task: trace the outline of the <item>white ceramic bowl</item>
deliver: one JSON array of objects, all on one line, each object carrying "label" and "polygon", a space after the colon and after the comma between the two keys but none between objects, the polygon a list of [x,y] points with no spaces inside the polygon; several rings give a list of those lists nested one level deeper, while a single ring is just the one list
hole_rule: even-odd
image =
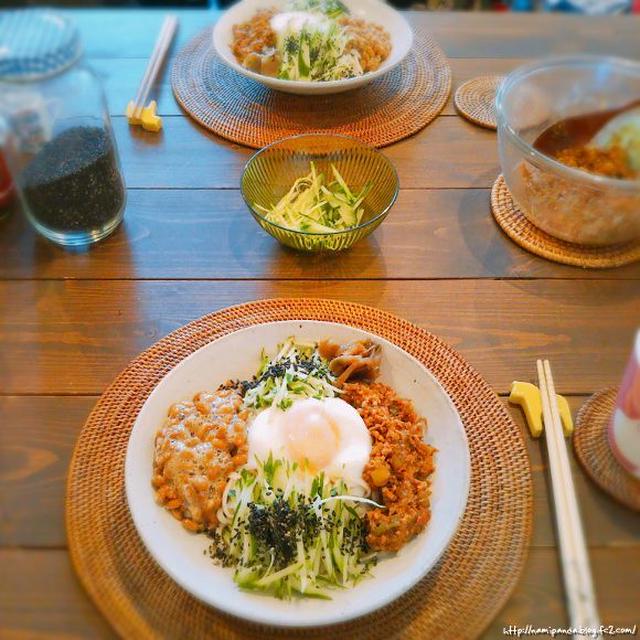
[{"label": "white ceramic bowl", "polygon": [[290,93],[306,95],[314,95],[338,93],[361,87],[391,70],[403,60],[410,50],[413,43],[413,32],[404,17],[396,10],[379,0],[343,0],[353,17],[360,18],[383,26],[391,36],[392,48],[390,55],[377,70],[355,78],[320,82],[283,80],[261,75],[245,68],[237,61],[231,50],[233,25],[249,20],[258,10],[284,7],[286,0],[242,0],[224,12],[215,25],[213,33],[213,41],[216,52],[226,64],[241,74],[274,89]]},{"label": "white ceramic bowl", "polygon": [[[125,467],[125,480],[128,503],[136,528],[148,550],[164,570],[179,584],[197,598],[225,612],[250,621],[278,626],[316,626],[342,622],[374,611],[403,594],[432,569],[452,539],[466,506],[470,475],[470,458],[466,436],[457,411],[438,381],[418,361],[398,347],[377,336],[344,325],[312,321],[286,321],[257,325],[225,336],[198,350],[169,372],[149,396],[135,422],[128,445]],[[381,380],[414,402],[417,411],[429,420],[426,441],[437,448],[431,500],[432,516],[427,528],[397,553],[381,559],[374,570],[374,575],[351,589],[334,591],[330,601],[307,599],[288,601],[240,590],[233,581],[233,571],[216,566],[203,552],[208,546],[207,536],[189,534],[168,512],[155,503],[151,482],[154,437],[171,404],[206,389],[213,389],[229,378],[247,378],[256,371],[261,348],[271,349],[291,335],[310,340],[332,338],[340,342],[369,337],[382,344]]]}]

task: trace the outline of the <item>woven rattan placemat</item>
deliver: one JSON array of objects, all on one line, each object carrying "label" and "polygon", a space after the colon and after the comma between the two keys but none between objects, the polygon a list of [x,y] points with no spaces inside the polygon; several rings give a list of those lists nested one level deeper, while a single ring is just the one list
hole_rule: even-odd
[{"label": "woven rattan placemat", "polygon": [[434,119],[444,107],[450,93],[451,73],[447,58],[431,37],[423,33],[416,33],[412,50],[398,67],[362,88],[344,93],[322,96],[300,96],[272,90],[239,74],[222,62],[213,49],[211,28],[207,28],[192,40],[178,53],[171,72],[171,82],[176,99],[187,113],[204,127],[225,138],[250,147],[259,148],[288,136],[309,132],[323,132],[350,135],[376,147],[388,145],[416,133]]},{"label": "woven rattan placemat", "polygon": [[[532,491],[529,463],[521,432],[488,384],[454,350],[432,334],[400,318],[375,309],[345,302],[315,299],[276,299],[248,303],[213,313],[176,330],[136,358],[108,388],[88,418],[77,443],[69,471],[66,504],[67,529],[72,562],[86,590],[117,631],[125,638],[175,638],[228,640],[282,638],[330,638],[340,640],[437,639],[441,640],[477,637],[505,603],[519,578],[527,552],[531,527]],[[420,584],[392,604],[367,617],[327,629],[277,630],[249,625],[203,605],[177,586],[155,563],[146,552],[129,515],[124,490],[124,462],[128,438],[138,412],[155,385],[181,360],[214,339],[242,328],[264,322],[296,319],[311,319],[342,323],[367,330],[395,343],[429,368],[451,397],[461,417],[469,441],[472,469],[469,502],[458,532],[439,564]]]},{"label": "woven rattan placemat", "polygon": [[558,239],[546,233],[530,222],[515,202],[504,180],[503,175],[499,175],[493,186],[491,194],[491,209],[496,222],[512,240],[525,249],[544,258],[560,263],[587,268],[611,268],[623,266],[640,260],[640,241],[635,241],[628,244],[604,247],[598,247],[574,244]]},{"label": "woven rattan placemat", "polygon": [[640,482],[630,474],[618,463],[611,450],[607,435],[608,425],[615,407],[617,388],[609,388],[597,392],[587,400],[578,413],[573,439],[577,456],[588,475],[605,491],[621,503],[636,511],[640,511]]},{"label": "woven rattan placemat", "polygon": [[497,128],[497,118],[495,102],[497,90],[505,76],[499,75],[487,75],[470,79],[458,87],[454,96],[454,103],[459,113],[468,120],[477,125],[494,130]]}]

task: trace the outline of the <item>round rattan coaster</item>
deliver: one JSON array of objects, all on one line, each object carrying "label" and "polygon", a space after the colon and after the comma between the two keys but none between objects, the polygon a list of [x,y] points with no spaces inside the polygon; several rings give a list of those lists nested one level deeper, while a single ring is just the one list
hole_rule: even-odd
[{"label": "round rattan coaster", "polygon": [[177,56],[171,72],[173,91],[182,108],[201,125],[225,138],[250,147],[259,148],[288,136],[309,132],[327,132],[353,136],[373,146],[385,146],[412,135],[432,121],[444,107],[450,93],[451,73],[446,57],[437,44],[427,34],[416,34],[414,47],[405,60],[397,67],[379,79],[360,89],[344,93],[325,96],[299,96],[272,90],[239,74],[223,63],[213,50],[211,28],[207,28],[192,40]]},{"label": "round rattan coaster", "polygon": [[497,91],[504,77],[500,75],[487,75],[470,79],[458,87],[454,96],[454,104],[461,115],[476,125],[495,130],[497,126],[497,118],[495,102]]},{"label": "round rattan coaster", "polygon": [[503,231],[516,243],[525,249],[544,258],[560,263],[587,268],[611,268],[623,266],[640,260],[640,240],[621,245],[598,247],[574,244],[558,239],[546,233],[529,221],[514,200],[504,180],[503,175],[499,175],[493,186],[491,194],[491,207],[494,218]]},{"label": "round rattan coaster", "polygon": [[[402,319],[376,309],[346,302],[316,299],[272,299],[228,308],[204,317],[178,329],[137,357],[108,388],[87,420],[76,446],[69,471],[66,504],[67,529],[72,560],[80,579],[99,608],[124,638],[176,638],[230,640],[282,638],[326,638],[350,640],[449,638],[456,639],[477,637],[502,607],[517,582],[525,560],[531,532],[532,489],[529,462],[521,432],[488,384],[450,347],[430,333]],[[357,326],[392,341],[427,366],[450,395],[462,419],[469,442],[472,468],[468,506],[455,538],[437,566],[415,588],[390,605],[369,616],[330,628],[280,630],[250,625],[200,603],[175,584],[150,558],[137,534],[127,508],[123,479],[126,447],[135,418],[150,392],[170,369],[199,348],[225,334],[262,322],[309,318]]]},{"label": "round rattan coaster", "polygon": [[584,469],[596,484],[622,504],[636,511],[640,511],[640,481],[627,472],[618,462],[612,452],[608,441],[607,432],[609,421],[614,410],[617,392],[617,388],[609,388],[597,392],[587,400],[578,413],[573,439],[576,454]]}]

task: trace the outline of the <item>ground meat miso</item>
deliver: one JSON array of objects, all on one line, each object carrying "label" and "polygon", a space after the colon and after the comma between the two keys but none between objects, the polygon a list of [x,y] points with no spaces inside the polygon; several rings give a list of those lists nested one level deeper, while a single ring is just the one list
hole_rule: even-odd
[{"label": "ground meat miso", "polygon": [[386,509],[371,509],[366,516],[368,532],[367,541],[371,549],[383,551],[397,551],[409,540],[425,528],[431,516],[430,504],[431,476],[435,468],[434,455],[437,450],[423,441],[427,421],[417,414],[411,401],[399,397],[391,387],[381,383],[366,384],[356,382],[344,384],[342,398],[358,410],[372,438],[373,444],[371,455],[362,477],[374,491],[378,491]]},{"label": "ground meat miso", "polygon": [[592,145],[592,140],[605,125],[616,116],[623,112],[640,106],[640,101],[635,101],[619,108],[582,114],[561,120],[544,130],[534,141],[534,148],[549,156],[553,157],[566,166],[582,169],[588,172],[608,177],[622,179],[637,179],[637,173],[631,165],[627,151],[615,143],[605,150]]},{"label": "ground meat miso", "polygon": [[104,227],[116,217],[124,204],[124,186],[120,176],[114,147],[107,133],[99,127],[80,126],[65,130],[45,145],[25,169],[21,177],[21,181],[24,197],[32,215],[38,222],[50,229],[61,232],[79,232],[96,230]]}]

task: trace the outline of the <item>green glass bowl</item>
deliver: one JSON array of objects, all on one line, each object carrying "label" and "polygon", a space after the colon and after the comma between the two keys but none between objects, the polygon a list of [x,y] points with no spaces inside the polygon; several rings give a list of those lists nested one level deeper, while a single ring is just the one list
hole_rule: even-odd
[{"label": "green glass bowl", "polygon": [[[304,134],[283,139],[264,148],[255,154],[246,165],[241,180],[241,190],[245,201],[254,218],[264,230],[284,245],[306,252],[337,251],[346,249],[371,233],[382,223],[396,200],[399,188],[398,176],[391,162],[376,149],[350,137],[327,134]],[[334,164],[351,190],[358,191],[369,182],[373,184],[362,205],[365,210],[360,224],[352,229],[327,233],[314,233],[295,230],[284,227],[267,220],[255,205],[268,208],[275,204],[289,191],[295,180],[309,173],[311,160],[319,171],[331,176],[330,164]]]}]

